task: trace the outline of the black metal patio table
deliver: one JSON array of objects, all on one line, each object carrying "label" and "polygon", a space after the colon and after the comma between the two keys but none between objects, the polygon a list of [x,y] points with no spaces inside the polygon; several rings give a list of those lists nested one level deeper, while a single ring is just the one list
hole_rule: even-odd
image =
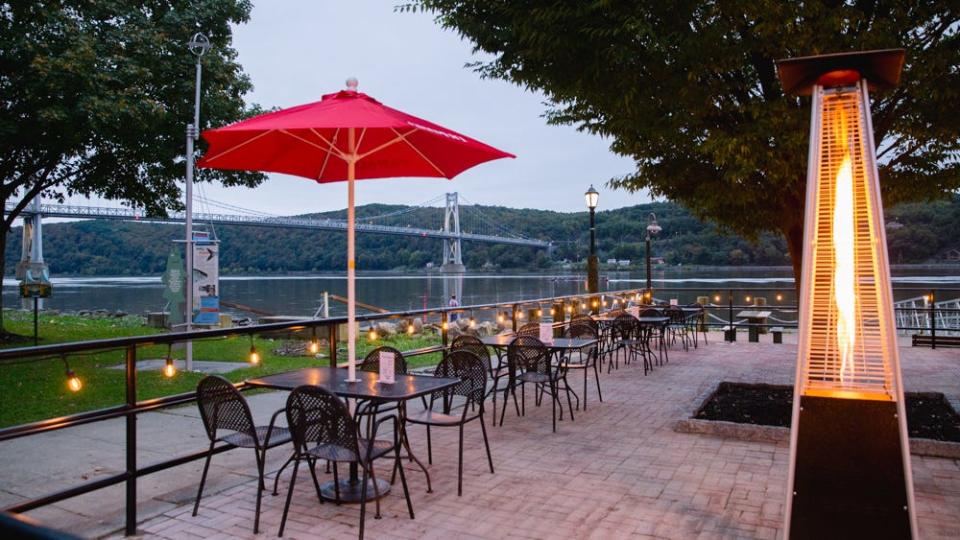
[{"label": "black metal patio table", "polygon": [[[460,379],[417,375],[396,375],[394,384],[382,384],[378,382],[379,373],[356,370],[357,382],[347,382],[347,368],[312,367],[245,380],[247,386],[284,390],[288,391],[302,385],[312,385],[322,387],[342,397],[369,400],[375,409],[377,403],[390,402],[402,402],[423,396],[452,387],[459,383]],[[340,481],[339,490],[340,500],[347,502],[359,502],[361,497],[361,484],[356,463],[351,463],[349,478]],[[321,485],[321,492],[325,499],[335,500],[336,489],[332,480]],[[388,493],[391,486],[388,481],[377,478],[377,488],[381,496]],[[413,454],[408,445],[407,450],[420,466],[427,478],[428,487],[430,484],[429,473]],[[371,482],[368,486],[368,493],[375,493]]]}]

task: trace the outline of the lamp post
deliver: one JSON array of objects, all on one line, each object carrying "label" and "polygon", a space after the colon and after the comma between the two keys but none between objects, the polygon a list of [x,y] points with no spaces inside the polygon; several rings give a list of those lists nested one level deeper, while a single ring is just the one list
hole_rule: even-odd
[{"label": "lamp post", "polygon": [[[195,96],[193,122],[186,126],[186,167],[185,190],[185,244],[186,248],[185,265],[185,330],[189,332],[192,328],[193,304],[194,299],[193,288],[193,226],[192,217],[194,166],[194,143],[199,134],[200,95],[202,66],[201,59],[212,48],[209,40],[203,33],[196,33],[188,44],[189,51],[196,57],[195,82]],[[187,341],[185,351],[185,366],[187,371],[192,371],[192,342]]]},{"label": "lamp post", "polygon": [[591,184],[589,188],[584,194],[590,217],[590,246],[589,255],[587,263],[588,277],[588,293],[595,294],[599,292],[598,263],[596,252],[595,210],[598,203],[599,194]]},{"label": "lamp post", "polygon": [[652,284],[651,261],[651,240],[652,236],[656,236],[662,229],[658,223],[654,213],[650,213],[648,219],[648,224],[646,228],[646,284],[648,299],[652,304]]}]

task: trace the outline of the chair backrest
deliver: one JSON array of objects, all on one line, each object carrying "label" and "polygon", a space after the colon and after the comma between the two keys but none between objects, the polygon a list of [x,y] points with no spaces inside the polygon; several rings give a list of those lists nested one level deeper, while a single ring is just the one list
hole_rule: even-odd
[{"label": "chair backrest", "polygon": [[392,347],[386,346],[381,346],[369,352],[364,359],[359,369],[363,371],[379,373],[380,359],[383,352],[390,352],[394,354],[394,369],[395,375],[403,375],[407,374],[407,365],[405,359],[400,351]]},{"label": "chair backrest", "polygon": [[303,385],[294,389],[288,397],[286,408],[287,421],[293,442],[298,452],[302,452],[312,445],[330,445],[340,447],[359,456],[356,425],[344,401],[326,389],[311,385]]},{"label": "chair backrest", "polygon": [[639,317],[663,317],[663,312],[656,308],[645,308],[639,312]]},{"label": "chair backrest", "polygon": [[517,334],[519,336],[530,336],[534,337],[539,336],[539,323],[535,322],[530,322],[523,325],[518,329]]},{"label": "chair backrest", "polygon": [[672,305],[668,306],[664,309],[664,315],[669,317],[671,324],[685,324],[685,315],[683,311],[679,306]]},{"label": "chair backrest", "polygon": [[[598,332],[593,326],[585,324],[571,324],[565,332],[566,337],[577,339],[598,339]],[[581,354],[584,353],[591,355],[593,355],[597,348],[597,344],[594,344],[580,349]]]},{"label": "chair backrest", "polygon": [[511,371],[519,370],[525,372],[533,372],[550,375],[551,371],[550,355],[547,347],[538,339],[534,337],[521,335],[514,339],[508,347],[508,362]]},{"label": "chair backrest", "polygon": [[[460,383],[442,392],[443,396],[458,396],[465,397],[468,401],[467,405],[472,402],[482,405],[486,393],[487,371],[486,362],[471,351],[466,349],[450,351],[438,365],[435,371],[436,376],[455,378],[460,379]],[[450,404],[448,399],[445,404]],[[439,396],[435,395],[434,400]]]},{"label": "chair backrest", "polygon": [[618,316],[614,320],[613,325],[614,337],[618,339],[632,339],[636,337],[638,325],[637,319],[631,315],[626,313]]},{"label": "chair backrest", "polygon": [[490,353],[488,349],[479,338],[471,335],[462,335],[455,338],[452,343],[450,349],[451,353],[460,350],[465,350],[474,354],[482,360],[488,369],[492,369]]},{"label": "chair backrest", "polygon": [[232,383],[222,377],[214,375],[209,375],[200,380],[197,387],[197,401],[201,418],[208,436],[212,442],[217,436],[217,431],[221,429],[244,433],[252,436],[256,440],[254,423],[249,406],[244,398]]}]

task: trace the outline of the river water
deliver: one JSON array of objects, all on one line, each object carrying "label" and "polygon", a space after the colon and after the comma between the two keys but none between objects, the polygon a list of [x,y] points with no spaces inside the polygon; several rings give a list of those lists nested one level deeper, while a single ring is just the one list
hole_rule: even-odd
[{"label": "river water", "polygon": [[[445,306],[451,294],[457,294],[462,305],[513,301],[586,292],[584,274],[556,273],[513,274],[488,274],[484,273],[447,276],[435,273],[360,273],[357,282],[357,300],[392,310],[403,310]],[[764,296],[770,304],[794,304],[795,300],[792,272],[788,269],[750,268],[693,269],[669,267],[655,270],[653,283],[658,299],[676,298],[682,303],[695,301],[697,296],[706,296],[726,303],[728,290],[733,289],[736,303],[749,303],[746,296]],[[318,274],[305,276],[232,276],[220,277],[221,300],[255,307],[264,311],[282,315],[311,316],[320,306],[324,291],[346,296],[345,276],[341,274]],[[53,297],[46,301],[46,307],[59,310],[104,309],[137,314],[164,309],[163,289],[158,276],[141,277],[53,277]],[[916,297],[931,289],[945,289],[938,299],[960,297],[960,266],[952,269],[924,270],[914,269],[894,271],[895,300]],[[608,290],[643,288],[646,276],[642,272],[606,272],[602,274],[601,289]],[[3,305],[11,308],[18,304],[16,281],[8,278],[3,280]],[[345,314],[344,306],[332,302],[330,315]]]}]

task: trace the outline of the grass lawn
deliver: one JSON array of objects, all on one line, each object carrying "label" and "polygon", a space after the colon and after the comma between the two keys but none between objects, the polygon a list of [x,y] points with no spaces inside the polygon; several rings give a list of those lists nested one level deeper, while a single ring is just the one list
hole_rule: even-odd
[{"label": "grass lawn", "polygon": [[[84,387],[78,392],[72,392],[66,387],[65,366],[61,358],[32,359],[0,365],[0,427],[4,427],[123,404],[125,399],[125,370],[108,368],[125,363],[125,349],[70,356],[66,361],[82,382]],[[40,314],[40,344],[157,334],[162,331],[144,326],[141,318],[104,319]],[[328,365],[327,358],[277,356],[273,351],[284,342],[257,336],[254,343],[262,358],[260,365],[240,368],[221,375],[233,381],[315,365]],[[138,371],[138,401],[191,391],[205,374],[180,371],[168,380],[159,370]],[[194,359],[199,360],[246,362],[251,340],[245,336],[199,341],[194,341]],[[377,346],[386,345],[405,351],[438,344],[440,338],[436,335],[411,336],[399,335],[371,342],[363,336],[358,344],[358,359]],[[5,311],[4,318],[6,329],[11,332],[32,336],[32,312]],[[141,346],[137,352],[137,360],[164,359],[167,353],[167,346]],[[439,353],[409,357],[407,364],[411,367],[435,364],[439,361]],[[183,359],[183,350],[173,352],[174,358]],[[342,359],[347,355],[343,353],[337,356]]]}]

